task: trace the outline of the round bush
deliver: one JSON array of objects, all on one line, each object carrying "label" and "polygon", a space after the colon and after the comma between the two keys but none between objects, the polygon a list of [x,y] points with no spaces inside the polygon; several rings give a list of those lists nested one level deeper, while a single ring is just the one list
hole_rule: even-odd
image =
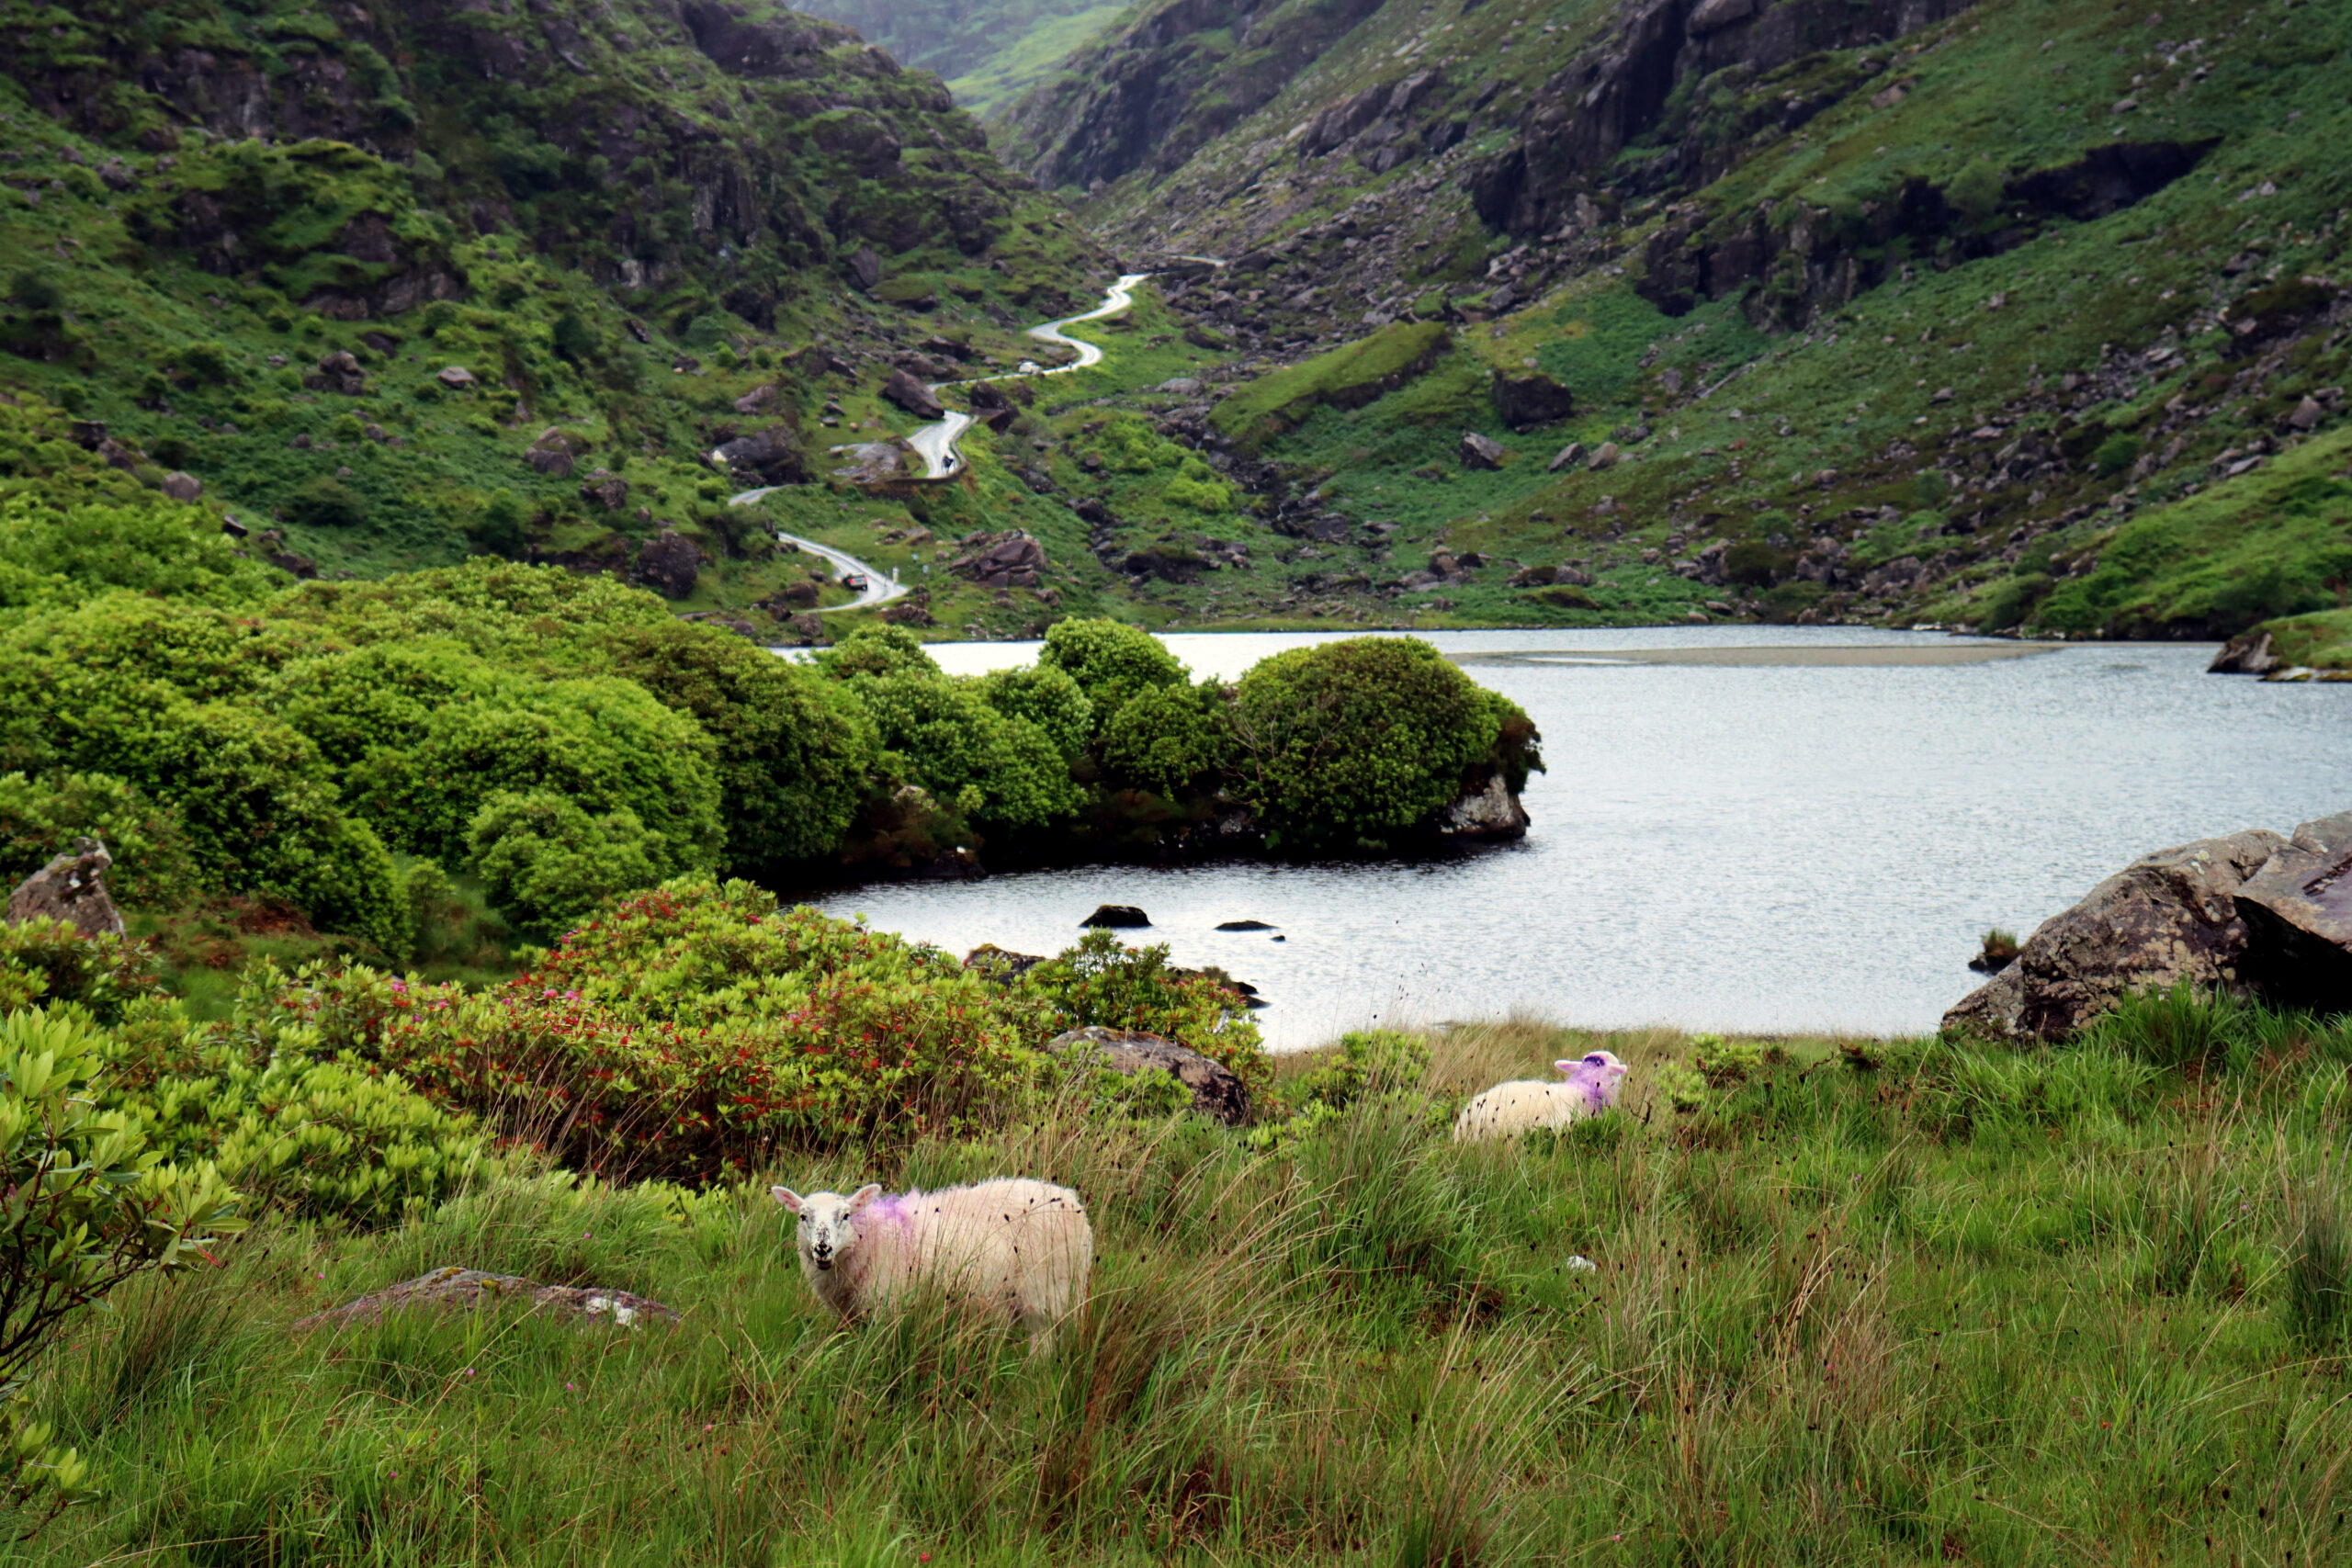
[{"label": "round bush", "polygon": [[1258,811],[1272,841],[1294,844],[1382,843],[1388,837],[1423,825],[1475,783],[1474,769],[1493,768],[1516,789],[1536,760],[1532,728],[1513,704],[1479,687],[1426,641],[1373,637],[1283,652],[1251,668],[1238,687],[1235,717],[1237,793]]}]

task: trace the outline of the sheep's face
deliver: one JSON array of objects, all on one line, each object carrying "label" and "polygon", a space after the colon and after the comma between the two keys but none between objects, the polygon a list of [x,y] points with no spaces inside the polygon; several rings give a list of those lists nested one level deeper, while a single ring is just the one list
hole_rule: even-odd
[{"label": "sheep's face", "polygon": [[1589,1054],[1578,1060],[1556,1060],[1554,1068],[1566,1076],[1569,1085],[1581,1090],[1595,1111],[1607,1110],[1615,1104],[1621,1083],[1629,1068],[1610,1051],[1600,1050]]},{"label": "sheep's face", "polygon": [[804,1261],[820,1272],[827,1272],[846,1259],[857,1239],[856,1216],[883,1191],[879,1184],[868,1184],[849,1197],[824,1190],[804,1197],[780,1186],[771,1188],[771,1195],[777,1202],[797,1216],[797,1245]]}]

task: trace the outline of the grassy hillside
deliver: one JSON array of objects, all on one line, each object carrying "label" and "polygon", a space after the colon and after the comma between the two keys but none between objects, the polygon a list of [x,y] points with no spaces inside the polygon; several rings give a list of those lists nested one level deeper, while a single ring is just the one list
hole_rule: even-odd
[{"label": "grassy hillside", "polygon": [[[783,481],[800,487],[775,509],[808,534],[836,531],[850,514],[909,529],[907,509],[824,491],[826,445],[909,427],[876,394],[895,367],[932,378],[1012,364],[1035,351],[1019,329],[1090,298],[1099,254],[1058,209],[1000,166],[933,75],[899,70],[844,28],[782,10],[540,7],[526,23],[423,6],[348,14],[306,2],[235,8],[184,3],[15,19],[0,85],[10,144],[0,198],[0,392],[71,412],[82,445],[152,487],[182,471],[254,537],[251,549],[301,575],[376,574],[489,552],[630,574],[645,544],[670,532],[692,541],[703,569],[663,586],[682,609],[742,614],[808,575],[719,503],[744,485]],[[715,469],[704,455],[742,435],[764,438],[755,460]]]},{"label": "grassy hillside", "polygon": [[[1443,370],[1363,409],[1321,412],[1262,451],[1220,457],[1287,532],[1323,526],[1364,612],[1395,613],[1399,566],[1439,549],[1491,559],[1443,589],[1453,619],[1859,618],[2085,634],[2222,636],[2265,617],[2340,604],[2352,494],[2341,446],[2352,304],[2340,280],[2352,180],[2327,151],[2352,132],[2338,79],[2352,37],[2352,5],[2136,10],[1995,1],[1883,16],[1870,6],[1653,10],[1492,4],[1320,7],[1312,27],[1288,11],[1171,6],[1139,14],[1002,117],[999,145],[1070,196],[1130,251],[1219,254],[1233,265],[1176,292],[1175,306],[1270,370],[1408,320],[1448,324],[1462,353]],[[1574,412],[1507,429],[1500,380],[1535,378],[1569,395]],[[1504,580],[1562,566],[1596,580],[1583,604]],[[1458,441],[1473,429],[1511,449],[1499,472],[1464,469]],[[1237,407],[1281,394],[1262,381]]]},{"label": "grassy hillside", "polygon": [[[787,1156],[771,1173],[801,1188],[940,1184],[1016,1169],[1075,1185],[1097,1238],[1091,1303],[1046,1357],[937,1307],[845,1329],[808,1292],[777,1210],[756,1182],[700,1196],[513,1176],[372,1232],[275,1218],[180,1282],[133,1285],[43,1364],[32,1395],[106,1486],[11,1559],[79,1564],[140,1551],[160,1562],[2043,1562],[2061,1555],[2319,1563],[2342,1553],[2345,1213],[2329,1161],[2345,1134],[2342,1033],[2290,1019],[2157,1018],[2052,1051],[1589,1036],[1527,1026],[1454,1030],[1302,1120],[1255,1131],[1064,1111],[990,1134]],[[289,1323],[367,1292],[452,1262],[652,1295],[686,1317],[624,1331],[499,1313],[395,1314],[373,1325],[289,1335]],[[1449,1144],[1445,1120],[1465,1091],[1605,1043],[1632,1061],[1627,1114],[1514,1147]],[[1334,1088],[1327,1055],[1285,1060],[1283,1090]],[[2173,1026],[2217,1054],[2183,1073]],[[1677,1112],[1662,1085],[1673,1074],[1702,1107]]]}]

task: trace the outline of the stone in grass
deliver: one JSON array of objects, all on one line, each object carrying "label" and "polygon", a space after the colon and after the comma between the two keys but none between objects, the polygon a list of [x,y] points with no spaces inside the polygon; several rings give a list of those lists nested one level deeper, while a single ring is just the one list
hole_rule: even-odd
[{"label": "stone in grass", "polygon": [[1464,432],[1460,440],[1460,458],[1464,468],[1484,469],[1500,469],[1509,455],[1508,449],[1499,443],[1477,432]]},{"label": "stone in grass", "polygon": [[418,1277],[359,1297],[341,1306],[298,1320],[291,1326],[296,1333],[374,1324],[391,1311],[424,1306],[450,1310],[473,1310],[489,1305],[523,1303],[533,1311],[582,1323],[605,1322],[632,1330],[650,1321],[676,1322],[681,1314],[667,1305],[632,1292],[589,1287],[543,1285],[522,1278],[448,1265]]},{"label": "stone in grass", "polygon": [[38,919],[51,919],[72,925],[83,937],[125,933],[124,920],[103,883],[103,874],[111,864],[111,856],[98,839],[85,837],[77,840],[74,852],[55,857],[13,890],[6,909],[7,924],[16,925]]},{"label": "stone in grass", "polygon": [[1081,922],[1081,927],[1125,929],[1150,927],[1151,923],[1147,914],[1136,906],[1102,905]]},{"label": "stone in grass", "polygon": [[1168,1071],[1192,1092],[1194,1109],[1227,1125],[1238,1125],[1249,1119],[1250,1104],[1246,1088],[1235,1074],[1210,1057],[1163,1037],[1140,1032],[1092,1026],[1065,1032],[1048,1042],[1047,1049],[1057,1055],[1080,1049],[1093,1048],[1104,1066],[1125,1075],[1156,1070]]}]

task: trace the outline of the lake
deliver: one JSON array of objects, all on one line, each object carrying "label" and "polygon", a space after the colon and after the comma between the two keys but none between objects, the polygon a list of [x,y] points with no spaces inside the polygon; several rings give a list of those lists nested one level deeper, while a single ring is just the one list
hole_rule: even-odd
[{"label": "lake", "polygon": [[[2078,643],[2042,649],[1918,632],[1747,626],[1426,634],[1476,679],[1518,701],[1540,725],[1547,765],[1523,796],[1533,825],[1524,841],[1442,859],[1323,866],[1250,862],[1178,868],[1118,866],[1001,874],[972,882],[876,885],[823,897],[820,907],[962,953],[984,942],[1031,953],[1057,952],[1098,903],[1141,905],[1159,941],[1183,964],[1216,964],[1259,987],[1272,1005],[1257,1015],[1271,1046],[1297,1049],[1371,1021],[1420,1023],[1527,1013],[1578,1025],[1890,1034],[1928,1032],[1979,979],[1964,966],[1988,925],[2027,932],[2142,853],[2257,825],[2280,830],[2352,807],[2352,684],[2275,684],[2203,674],[2212,646]],[[1234,678],[1271,651],[1328,638],[1316,634],[1190,634],[1164,639],[1198,674]],[[933,644],[944,668],[970,673],[1033,660],[1036,644]],[[1212,929],[1243,918],[1272,923],[1284,940]]]}]

